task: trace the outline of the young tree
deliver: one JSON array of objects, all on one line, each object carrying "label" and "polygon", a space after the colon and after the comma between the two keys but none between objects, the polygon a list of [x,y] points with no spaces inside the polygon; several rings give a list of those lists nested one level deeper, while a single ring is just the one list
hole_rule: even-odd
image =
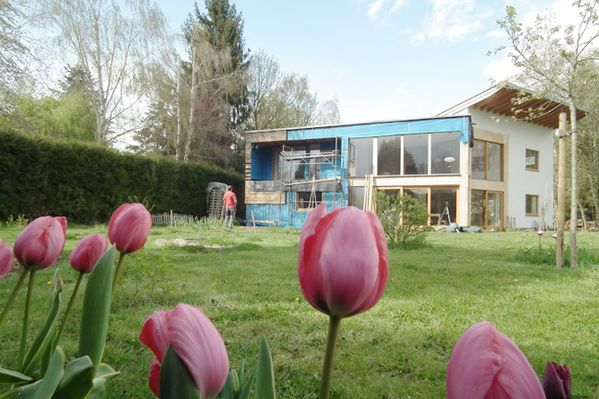
[{"label": "young tree", "polygon": [[146,66],[155,56],[155,42],[164,37],[164,17],[156,6],[145,0],[128,0],[120,3],[108,0],[39,0],[52,25],[56,27],[59,33],[57,38],[63,46],[70,51],[78,63],[92,79],[97,99],[94,104],[96,116],[95,140],[99,143],[108,144],[138,128],[136,114],[139,110],[139,103],[147,92],[146,75]]},{"label": "young tree", "polygon": [[576,236],[578,208],[577,165],[577,111],[580,106],[580,99],[577,95],[581,87],[588,84],[588,75],[581,73],[589,65],[597,61],[599,54],[596,44],[599,33],[599,16],[597,8],[599,2],[595,0],[576,0],[571,4],[579,10],[579,22],[575,25],[563,26],[557,23],[548,15],[538,15],[531,26],[525,26],[517,20],[516,8],[507,5],[505,18],[498,21],[499,26],[504,30],[511,44],[498,50],[509,49],[509,56],[513,64],[520,69],[519,81],[537,92],[541,95],[568,105],[570,113],[571,161],[571,211],[570,240],[571,266],[577,266]]},{"label": "young tree", "polygon": [[272,57],[261,51],[251,56],[250,61],[248,90],[249,116],[246,125],[248,130],[268,129],[295,126],[303,126],[315,124],[325,124],[340,123],[340,118],[336,99],[319,102],[316,94],[311,92],[309,82],[306,76],[291,73],[285,74],[281,72],[278,62]]}]

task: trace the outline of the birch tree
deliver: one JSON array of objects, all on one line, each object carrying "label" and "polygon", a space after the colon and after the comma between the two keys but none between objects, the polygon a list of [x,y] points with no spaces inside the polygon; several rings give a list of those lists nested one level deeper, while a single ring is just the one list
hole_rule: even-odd
[{"label": "birch tree", "polygon": [[571,165],[570,259],[571,266],[577,266],[576,230],[578,217],[577,154],[577,111],[580,106],[579,92],[581,87],[589,84],[590,75],[582,73],[585,68],[597,61],[599,54],[597,47],[597,39],[599,35],[599,27],[598,0],[576,0],[572,4],[579,12],[578,22],[574,25],[562,26],[550,15],[538,14],[532,25],[526,26],[517,19],[516,9],[512,6],[506,6],[506,17],[497,23],[506,33],[510,44],[497,50],[507,50],[512,63],[521,70],[518,81],[543,96],[568,105],[570,117]]},{"label": "birch tree", "polygon": [[58,32],[56,39],[86,72],[92,78],[98,98],[95,103],[96,119],[96,143],[110,144],[120,137],[130,133],[139,127],[140,119],[138,113],[143,99],[147,92],[145,81],[147,71],[146,66],[155,57],[154,46],[156,41],[164,37],[164,18],[159,9],[147,0],[128,0],[124,1],[106,0],[40,0],[48,18]]}]

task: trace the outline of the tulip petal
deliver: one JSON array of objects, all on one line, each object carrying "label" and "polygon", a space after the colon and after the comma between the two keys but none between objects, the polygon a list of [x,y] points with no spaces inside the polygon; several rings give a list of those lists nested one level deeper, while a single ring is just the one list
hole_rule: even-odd
[{"label": "tulip petal", "polygon": [[197,387],[204,397],[211,397],[219,393],[226,381],[229,370],[229,363],[225,345],[220,334],[208,318],[197,308],[184,304],[178,304],[168,319],[168,336],[172,347],[188,369]]},{"label": "tulip petal", "polygon": [[119,252],[124,253],[129,253],[137,251],[143,247],[147,239],[151,226],[151,215],[142,204],[138,203],[131,204],[127,203],[120,206],[112,215],[108,227],[108,235],[110,240],[116,247]]},{"label": "tulip petal", "polygon": [[80,241],[70,255],[69,260],[70,265],[77,271],[85,273],[90,273],[100,258],[106,251],[108,247],[108,243],[106,237],[101,234],[93,234],[85,237]]},{"label": "tulip petal", "polygon": [[142,343],[152,350],[159,362],[162,362],[169,345],[168,326],[168,321],[172,312],[156,311],[145,320],[142,328],[139,339]]},{"label": "tulip petal", "polygon": [[152,391],[156,397],[160,397],[160,388],[159,390],[160,384],[160,364],[156,358],[153,358],[150,364],[149,370],[148,379],[149,386]]},{"label": "tulip petal", "polygon": [[345,317],[359,308],[375,289],[377,281],[379,257],[376,243],[371,230],[366,213],[353,207],[341,209],[331,223],[323,239],[320,262],[322,268],[324,295],[332,316]]},{"label": "tulip petal", "polygon": [[0,278],[1,278],[8,274],[12,267],[12,249],[9,245],[5,244],[0,239]]},{"label": "tulip petal", "polygon": [[571,383],[569,370],[566,366],[559,365],[548,361],[544,372],[543,387],[547,399],[571,399]]},{"label": "tulip petal", "polygon": [[465,331],[454,348],[453,352],[448,365],[446,382],[447,394],[447,399],[470,398],[470,399],[515,398],[544,399],[543,389],[531,365],[516,345],[507,337],[501,333],[489,322],[480,322]]},{"label": "tulip petal", "polygon": [[360,307],[347,316],[349,316],[366,311],[373,307],[380,299],[383,294],[387,284],[389,268],[388,261],[388,249],[386,237],[382,224],[376,215],[371,212],[367,212],[367,216],[375,239],[379,257],[377,282],[376,287]]}]

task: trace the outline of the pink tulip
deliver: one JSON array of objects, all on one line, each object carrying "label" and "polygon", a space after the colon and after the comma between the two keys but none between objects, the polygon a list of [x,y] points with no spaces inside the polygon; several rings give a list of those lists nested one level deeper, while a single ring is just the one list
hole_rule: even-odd
[{"label": "pink tulip", "polygon": [[[151,349],[156,356],[157,362],[161,362],[170,344],[187,368],[197,387],[204,397],[213,397],[219,393],[226,382],[229,364],[225,345],[219,333],[207,317],[197,308],[184,304],[179,304],[172,310],[168,312],[155,312],[144,323],[140,336],[140,341]],[[156,366],[151,366],[150,373],[150,384],[155,393],[157,388],[156,377]]]},{"label": "pink tulip", "polygon": [[547,399],[572,399],[571,388],[571,382],[570,371],[566,365],[561,365],[547,361],[546,367],[544,372],[543,387]]},{"label": "pink tulip", "polygon": [[348,317],[366,311],[376,304],[383,294],[388,279],[388,254],[386,238],[381,223],[373,213],[362,211],[354,207],[339,209],[327,213],[325,204],[321,204],[309,214],[301,233],[298,263],[298,274],[303,295],[312,306],[324,313],[337,318]]},{"label": "pink tulip", "polygon": [[0,278],[1,278],[8,274],[12,267],[12,248],[8,244],[4,244],[0,239]]},{"label": "pink tulip", "polygon": [[141,203],[125,203],[116,210],[111,217],[108,227],[108,235],[110,242],[114,244],[119,252],[124,253],[132,253],[142,248],[146,241],[152,224],[151,215]]},{"label": "pink tulip", "polygon": [[448,365],[446,383],[447,399],[517,399],[521,398],[534,399],[545,399],[545,394],[535,372],[526,358],[513,341],[497,330],[494,325],[488,322],[481,322],[472,326],[465,331],[454,348]]},{"label": "pink tulip", "polygon": [[106,237],[101,234],[93,234],[85,237],[80,241],[70,255],[69,260],[70,265],[76,270],[82,273],[90,273],[102,255],[106,252],[108,245]]},{"label": "pink tulip", "polygon": [[32,266],[38,269],[44,269],[55,263],[64,247],[66,237],[67,219],[64,217],[58,217],[44,216],[36,219],[26,226],[16,239],[14,246],[14,253],[20,264],[24,266]]}]

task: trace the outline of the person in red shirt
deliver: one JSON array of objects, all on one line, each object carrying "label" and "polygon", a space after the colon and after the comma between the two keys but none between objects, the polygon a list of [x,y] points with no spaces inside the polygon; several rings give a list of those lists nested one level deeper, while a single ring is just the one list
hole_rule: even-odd
[{"label": "person in red shirt", "polygon": [[236,195],[232,190],[232,186],[228,184],[227,189],[224,195],[223,199],[225,204],[226,211],[225,216],[225,228],[232,229],[237,204],[237,200]]}]

